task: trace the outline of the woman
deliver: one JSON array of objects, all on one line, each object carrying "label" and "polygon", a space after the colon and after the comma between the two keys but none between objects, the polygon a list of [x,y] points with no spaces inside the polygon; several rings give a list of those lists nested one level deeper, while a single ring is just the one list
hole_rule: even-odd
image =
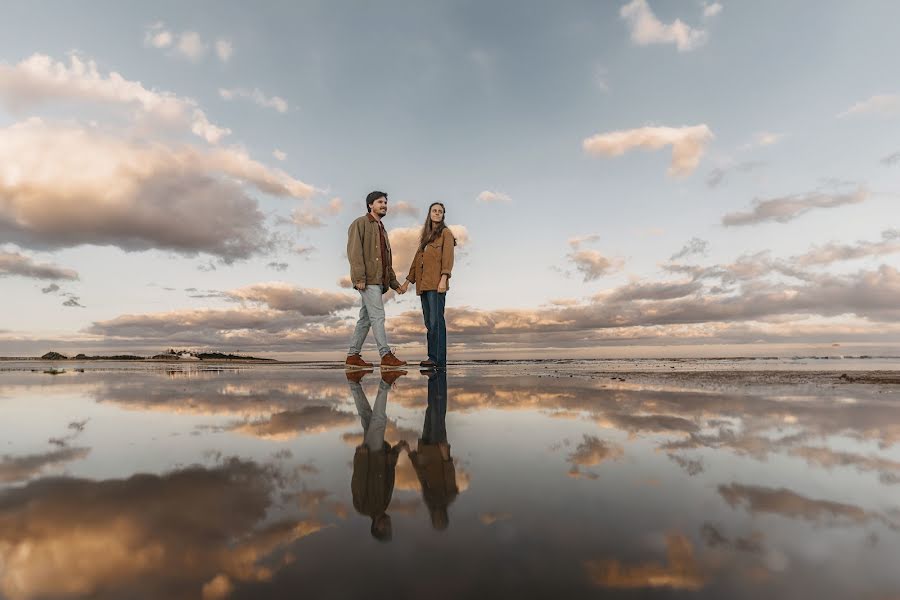
[{"label": "woman", "polygon": [[441,203],[437,202],[430,205],[428,215],[421,231],[419,246],[400,291],[405,294],[410,283],[416,284],[416,292],[420,297],[427,334],[428,358],[419,364],[429,369],[446,369],[446,328],[444,316],[445,298],[454,260],[455,237],[445,223],[445,206]]}]

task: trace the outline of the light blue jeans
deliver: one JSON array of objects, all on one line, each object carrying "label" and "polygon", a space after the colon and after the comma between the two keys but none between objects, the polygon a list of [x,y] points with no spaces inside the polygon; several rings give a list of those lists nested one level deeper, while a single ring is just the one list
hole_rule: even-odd
[{"label": "light blue jeans", "polygon": [[390,385],[380,380],[374,408],[370,405],[361,384],[357,382],[349,382],[349,386],[356,405],[363,429],[364,443],[371,451],[379,451],[383,449],[384,437],[387,424],[386,407]]},{"label": "light blue jeans", "polygon": [[362,303],[357,324],[351,340],[351,345],[348,351],[348,355],[360,354],[366,338],[371,327],[381,358],[392,351],[387,342],[385,327],[385,313],[382,294],[382,287],[378,285],[367,285],[365,290],[359,291]]}]

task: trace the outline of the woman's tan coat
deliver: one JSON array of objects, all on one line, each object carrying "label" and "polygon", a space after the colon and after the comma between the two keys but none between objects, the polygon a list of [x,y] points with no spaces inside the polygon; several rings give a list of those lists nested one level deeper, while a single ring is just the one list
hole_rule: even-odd
[{"label": "woman's tan coat", "polygon": [[448,290],[454,259],[454,248],[456,240],[449,228],[445,228],[440,237],[426,245],[424,249],[417,252],[412,261],[406,279],[416,285],[416,292],[418,296],[427,291],[436,291],[442,275],[446,275],[448,279]]}]

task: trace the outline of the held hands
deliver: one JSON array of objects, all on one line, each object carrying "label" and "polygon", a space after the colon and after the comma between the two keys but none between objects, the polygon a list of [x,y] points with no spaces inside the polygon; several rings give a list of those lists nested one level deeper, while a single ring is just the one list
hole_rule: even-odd
[{"label": "held hands", "polygon": [[397,290],[397,292],[402,295],[406,293],[408,289],[409,283],[407,279]]}]

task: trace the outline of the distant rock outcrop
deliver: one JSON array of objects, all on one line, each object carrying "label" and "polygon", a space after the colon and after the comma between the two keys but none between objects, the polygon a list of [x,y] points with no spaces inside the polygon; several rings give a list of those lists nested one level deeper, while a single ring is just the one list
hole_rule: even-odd
[{"label": "distant rock outcrop", "polygon": [[64,355],[54,351],[50,351],[45,354],[40,358],[43,360],[66,360],[69,358]]}]

